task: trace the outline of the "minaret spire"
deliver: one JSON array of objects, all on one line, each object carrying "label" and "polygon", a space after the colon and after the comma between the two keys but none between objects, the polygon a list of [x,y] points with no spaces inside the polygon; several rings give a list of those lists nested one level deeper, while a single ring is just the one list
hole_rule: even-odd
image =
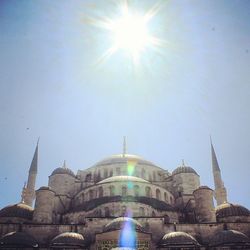
[{"label": "minaret spire", "polygon": [[127,147],[126,136],[124,136],[123,139],[123,156],[124,158],[127,152],[125,151],[127,151]]},{"label": "minaret spire", "polygon": [[216,155],[212,141],[210,136],[211,151],[212,161],[212,167],[213,175],[214,179],[215,191],[214,193],[217,204],[218,205],[222,204],[225,202],[227,202],[227,193],[226,189],[222,180],[221,173]]},{"label": "minaret spire", "polygon": [[37,173],[38,163],[38,155],[39,137],[37,143],[36,147],[31,164],[29,169],[29,173],[28,177],[27,186],[24,186],[22,196],[22,201],[26,204],[32,207],[33,201],[35,198],[35,185]]}]

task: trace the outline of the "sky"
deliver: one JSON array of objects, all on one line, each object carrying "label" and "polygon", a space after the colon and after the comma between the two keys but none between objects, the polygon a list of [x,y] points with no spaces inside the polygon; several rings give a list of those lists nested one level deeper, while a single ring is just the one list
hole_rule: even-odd
[{"label": "sky", "polygon": [[[157,47],[147,47],[142,53],[138,64],[134,65],[126,50],[121,49],[104,60],[99,60],[112,45],[109,31],[93,24],[90,20],[102,20],[120,18],[119,1],[57,0],[0,0],[0,162],[0,207],[20,202],[22,186],[26,180],[38,137],[40,137],[39,148],[39,161],[36,188],[48,184],[48,177],[55,168],[62,166],[64,160],[74,172],[88,168],[104,158],[122,152],[123,136],[127,136],[127,153],[138,155],[171,172],[181,164],[182,159],[199,173],[202,184],[214,188],[211,166],[210,135],[211,135],[230,202],[240,204],[250,208],[250,187],[249,183],[250,167],[250,39],[250,0],[209,0],[159,1],[159,10],[148,24],[148,28],[154,36],[164,41],[164,45]],[[128,1],[128,8],[142,14],[154,6],[156,1],[150,0]]]}]

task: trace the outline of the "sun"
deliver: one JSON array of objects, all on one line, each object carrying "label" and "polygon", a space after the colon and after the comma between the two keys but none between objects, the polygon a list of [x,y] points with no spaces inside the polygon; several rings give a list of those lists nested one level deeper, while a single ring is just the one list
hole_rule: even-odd
[{"label": "sun", "polygon": [[90,23],[98,27],[107,31],[107,40],[111,42],[110,46],[99,59],[98,62],[102,62],[110,57],[119,51],[122,51],[131,58],[134,64],[137,65],[139,64],[142,53],[146,53],[147,50],[152,49],[162,44],[165,42],[161,40],[154,36],[149,24],[153,18],[161,8],[161,4],[156,4],[149,10],[142,14],[137,10],[130,8],[127,1],[123,1],[120,5],[116,5],[118,6],[116,15],[107,17],[108,16],[102,16],[96,19],[90,19]]},{"label": "sun", "polygon": [[138,59],[139,55],[146,47],[150,45],[151,37],[148,31],[147,20],[143,16],[133,15],[128,13],[120,18],[120,19],[113,21],[110,27],[113,43],[112,50],[116,51],[122,49],[126,51],[131,55],[134,60]]}]

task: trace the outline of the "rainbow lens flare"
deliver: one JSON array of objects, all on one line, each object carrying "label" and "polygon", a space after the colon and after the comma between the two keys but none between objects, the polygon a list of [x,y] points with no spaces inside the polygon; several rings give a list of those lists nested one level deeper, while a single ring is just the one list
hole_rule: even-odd
[{"label": "rainbow lens flare", "polygon": [[[119,242],[119,246],[120,248],[124,248],[131,249],[131,250],[136,249],[136,241],[137,241],[136,237],[136,233],[135,226],[132,220],[129,219],[129,220],[124,221],[124,223],[122,229],[120,233]],[[127,216],[129,218],[133,217],[132,216],[132,212],[129,210],[128,209]]]}]

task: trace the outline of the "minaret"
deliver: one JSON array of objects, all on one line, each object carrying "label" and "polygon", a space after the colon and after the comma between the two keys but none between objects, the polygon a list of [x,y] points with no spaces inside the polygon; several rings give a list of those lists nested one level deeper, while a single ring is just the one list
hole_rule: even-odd
[{"label": "minaret", "polygon": [[213,145],[211,139],[211,145],[212,163],[212,167],[214,179],[214,183],[215,187],[214,194],[217,204],[218,205],[220,205],[226,202],[227,202],[227,192],[221,177],[221,173],[217,159]]},{"label": "minaret", "polygon": [[24,186],[22,194],[22,202],[32,207],[33,201],[35,198],[35,185],[37,173],[38,157],[38,148],[39,138],[38,140],[33,158],[31,164],[29,171],[28,179],[27,184],[28,185]]}]

